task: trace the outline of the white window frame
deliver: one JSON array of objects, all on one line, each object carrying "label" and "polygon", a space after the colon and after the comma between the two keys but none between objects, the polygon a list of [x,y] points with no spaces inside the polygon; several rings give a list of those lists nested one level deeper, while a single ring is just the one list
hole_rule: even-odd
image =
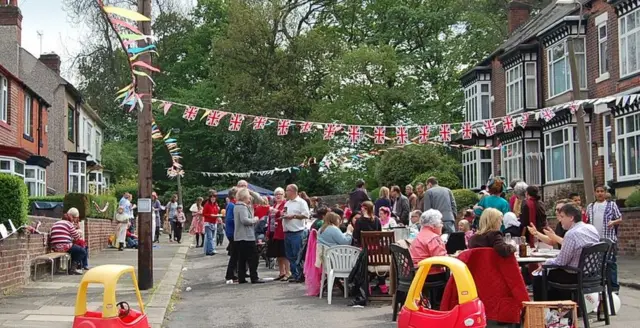
[{"label": "white window frame", "polygon": [[102,194],[105,190],[106,189],[103,171],[93,171],[88,173],[89,179],[89,183],[88,181],[89,187],[88,192],[92,194],[98,195]]},{"label": "white window frame", "polygon": [[86,150],[88,153],[93,155],[93,151],[92,150],[94,145],[93,142],[93,126],[90,122],[90,121],[86,120],[85,130],[84,132],[86,141],[85,139],[84,143],[86,147]]},{"label": "white window frame", "polygon": [[[538,107],[537,77],[537,66],[536,62],[530,61],[524,62],[524,71],[525,81],[524,83],[525,89],[524,93],[526,101],[525,107],[528,109],[537,109]],[[532,71],[533,73],[529,75],[529,67],[533,67]]]},{"label": "white window frame", "polygon": [[[26,163],[23,161],[13,157],[10,157],[0,156],[0,161],[3,162],[9,162],[9,169],[1,169],[1,166],[0,169],[0,173],[6,173],[12,175],[18,176],[24,179],[24,175],[25,171]],[[16,172],[21,165],[22,169],[22,172]]]},{"label": "white window frame", "polygon": [[102,134],[96,128],[95,137],[95,156],[94,156],[97,161],[101,160],[102,140]]},{"label": "white window frame", "polygon": [[[493,150],[470,149],[462,152],[463,164],[463,186],[467,189],[480,189],[481,186],[487,182],[493,171]],[[491,169],[488,175],[483,178],[482,173],[482,164],[488,164]],[[490,158],[482,158],[482,152],[488,152]]]},{"label": "white window frame", "polygon": [[[542,185],[543,180],[542,173],[542,169],[543,157],[540,148],[540,139],[525,139],[524,142],[525,179],[528,184],[538,186]],[[535,145],[531,148],[530,145]]]},{"label": "white window frame", "polygon": [[[572,89],[572,83],[569,60],[568,41],[577,39],[573,37],[568,37],[548,47],[547,51],[548,85],[548,99],[551,99],[571,91]],[[586,50],[586,42],[584,37],[576,38],[582,41],[582,51],[574,47],[575,52],[577,59],[578,68],[580,71],[580,63],[582,58],[582,72],[578,72],[580,79],[580,90],[587,90],[587,83],[586,74],[587,70],[585,48]],[[565,81],[564,90],[555,93],[554,89],[555,85],[553,69],[554,65],[558,64],[564,61],[564,71]],[[553,58],[553,50],[557,47],[562,47],[564,52],[562,56],[557,58]]]},{"label": "white window frame", "polygon": [[[596,80],[596,84],[609,78],[609,67],[610,63],[608,42],[608,38],[609,32],[607,24],[608,18],[608,13],[606,12],[595,18],[595,24],[597,32],[598,40],[598,62],[599,76]],[[604,34],[603,36],[602,29],[604,29]]]},{"label": "white window frame", "polygon": [[[638,149],[640,141],[640,113],[635,113],[615,118],[615,128],[616,154],[616,171],[617,181],[627,181],[640,179],[640,161],[638,157],[640,153]],[[635,143],[635,150],[634,148],[636,163],[636,174],[629,174],[630,171],[629,162],[632,158],[626,157],[626,150],[629,150],[629,146],[628,139],[630,139],[633,138]],[[634,121],[634,131],[628,132],[626,128],[629,120]]]},{"label": "white window frame", "polygon": [[1,75],[0,76],[0,121],[7,123],[8,123],[8,99],[9,95],[8,90],[8,80],[5,76]]},{"label": "white window frame", "polygon": [[[640,10],[636,9],[618,18],[619,44],[619,53],[620,77],[623,78],[633,75],[640,72],[640,20]],[[635,40],[635,60],[636,68],[632,72],[629,68],[629,56],[626,51],[629,47],[628,40],[632,35]],[[636,26],[632,30],[628,30],[627,22],[630,16],[633,15],[636,22]]]},{"label": "white window frame", "polygon": [[[46,169],[42,168],[38,166],[25,166],[25,177],[24,181],[27,186],[31,183],[35,186],[33,187],[35,188],[29,189],[29,197],[37,197],[46,196]],[[34,175],[33,177],[27,177],[27,171],[33,171]]]},{"label": "white window frame", "polygon": [[[79,160],[68,160],[68,193],[87,193],[87,179],[86,162]],[[78,188],[77,190],[73,188],[73,184],[72,182],[73,178],[78,178]],[[73,172],[72,169],[74,163],[78,163],[78,172]]]},{"label": "white window frame", "polygon": [[24,99],[24,134],[27,136],[32,136],[32,102],[33,104],[31,95],[25,94]]},{"label": "white window frame", "polygon": [[505,72],[506,92],[506,108],[507,114],[514,113],[520,111],[524,108],[523,95],[523,70],[524,68],[522,64],[518,64]]},{"label": "white window frame", "polygon": [[[546,183],[559,183],[583,179],[583,174],[581,166],[581,160],[578,153],[579,151],[579,144],[576,124],[569,124],[562,127],[547,131],[544,133],[545,165],[545,173]],[[553,180],[553,175],[551,162],[555,159],[551,156],[553,149],[562,147],[564,151],[563,165],[565,176],[561,179]],[[561,130],[563,137],[563,142],[557,145],[550,145],[552,134]],[[587,132],[587,142],[589,143],[591,139],[590,134],[590,126],[586,126]]]},{"label": "white window frame", "polygon": [[517,141],[503,145],[502,150],[502,168],[501,172],[507,182],[513,181],[517,179],[522,181],[523,177],[523,140],[517,140]]},{"label": "white window frame", "polygon": [[[472,122],[483,120],[491,118],[491,81],[479,81],[470,85],[464,90],[465,98],[465,121]],[[488,107],[486,111],[487,116],[483,116],[483,96],[487,100],[486,104]],[[482,91],[482,87],[486,87],[486,91]]]}]

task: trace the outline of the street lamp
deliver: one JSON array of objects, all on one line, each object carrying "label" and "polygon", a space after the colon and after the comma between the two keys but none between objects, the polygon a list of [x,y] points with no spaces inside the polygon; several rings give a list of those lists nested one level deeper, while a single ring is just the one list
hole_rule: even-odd
[{"label": "street lamp", "polygon": [[[585,122],[585,118],[586,114],[582,105],[577,105],[576,117],[578,138],[583,175],[586,203],[591,203],[595,200],[594,193],[594,185],[590,154]],[[573,99],[576,101],[581,99],[579,74],[574,46],[574,41],[579,39],[581,31],[581,25],[584,7],[581,1],[577,0],[556,0],[556,4],[578,4],[580,8],[580,12],[578,22],[578,27],[577,36],[568,36],[568,45],[570,68],[573,93]],[[585,49],[585,59],[586,57],[586,47]]]}]

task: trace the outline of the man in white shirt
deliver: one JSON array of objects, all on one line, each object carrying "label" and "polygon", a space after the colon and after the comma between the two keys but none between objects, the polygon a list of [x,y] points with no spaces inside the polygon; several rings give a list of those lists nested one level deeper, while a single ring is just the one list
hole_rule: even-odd
[{"label": "man in white shirt", "polygon": [[305,221],[310,218],[310,213],[308,205],[305,200],[298,196],[298,187],[294,184],[286,186],[286,196],[288,200],[285,205],[283,220],[283,229],[285,233],[285,250],[286,256],[290,263],[290,268],[292,275],[288,282],[297,283],[302,281],[302,273],[298,265],[298,257],[302,247],[303,235],[305,228]]}]

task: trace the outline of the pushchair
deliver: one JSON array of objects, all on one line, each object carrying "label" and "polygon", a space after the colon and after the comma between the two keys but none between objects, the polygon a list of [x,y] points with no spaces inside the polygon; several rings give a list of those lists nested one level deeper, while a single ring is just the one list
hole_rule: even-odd
[{"label": "pushchair", "polygon": [[265,241],[265,237],[267,230],[267,219],[261,219],[258,223],[255,228],[256,240],[257,249],[260,259],[264,260],[266,267],[270,269],[274,269],[274,259],[267,256],[267,249],[268,247]]}]

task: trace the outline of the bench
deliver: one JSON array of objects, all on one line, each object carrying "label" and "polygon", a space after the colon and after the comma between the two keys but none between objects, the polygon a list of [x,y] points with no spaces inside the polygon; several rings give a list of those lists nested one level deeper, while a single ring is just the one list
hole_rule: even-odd
[{"label": "bench", "polygon": [[51,280],[53,280],[54,270],[55,267],[54,264],[56,260],[60,260],[60,265],[61,267],[63,258],[67,264],[67,275],[70,264],[71,258],[70,254],[63,252],[53,252],[49,253],[39,256],[37,256],[32,262],[34,266],[34,271],[33,280],[37,282],[37,269],[40,264],[46,264],[47,262],[51,264]]}]

